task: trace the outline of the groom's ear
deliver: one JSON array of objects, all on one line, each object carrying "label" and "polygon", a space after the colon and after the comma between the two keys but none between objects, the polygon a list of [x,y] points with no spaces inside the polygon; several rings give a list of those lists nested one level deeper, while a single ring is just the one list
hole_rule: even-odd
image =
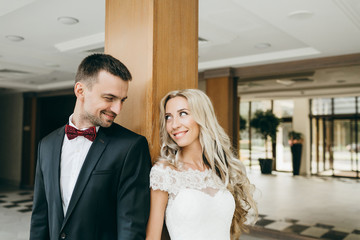
[{"label": "groom's ear", "polygon": [[83,98],[84,96],[84,89],[85,85],[81,82],[77,82],[74,87],[74,92],[77,98]]}]

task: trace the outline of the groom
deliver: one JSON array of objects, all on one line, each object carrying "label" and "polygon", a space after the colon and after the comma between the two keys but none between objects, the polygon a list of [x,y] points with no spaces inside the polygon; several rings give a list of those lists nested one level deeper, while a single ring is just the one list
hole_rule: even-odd
[{"label": "groom", "polygon": [[60,239],[89,240],[110,240],[145,239],[145,233],[149,212],[150,199],[149,194],[149,173],[151,164],[147,140],[143,137],[113,122],[127,98],[128,84],[131,79],[131,75],[127,68],[118,60],[109,55],[103,54],[94,54],[85,58],[79,66],[74,87],[74,91],[77,98],[74,112],[69,118],[68,124],[53,132],[43,139],[39,144],[30,235],[30,240]]}]

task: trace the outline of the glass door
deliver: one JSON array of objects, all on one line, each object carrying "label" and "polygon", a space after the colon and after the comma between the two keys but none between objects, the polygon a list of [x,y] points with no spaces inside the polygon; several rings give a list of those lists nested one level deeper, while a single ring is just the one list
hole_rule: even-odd
[{"label": "glass door", "polygon": [[312,119],[312,127],[313,131],[312,138],[312,155],[311,172],[312,174],[331,175],[333,174],[332,168],[333,166],[333,155],[332,148],[333,130],[332,132],[333,124],[333,120],[329,118],[323,117],[316,117]]},{"label": "glass door", "polygon": [[350,177],[359,177],[360,139],[359,131],[360,129],[360,123],[353,117],[342,118],[317,117],[312,118],[312,127],[313,131],[312,138],[312,155],[311,170],[312,174],[331,176]]},{"label": "glass door", "polygon": [[356,136],[357,131],[359,128],[359,123],[357,123],[356,119],[334,119],[334,146],[333,148],[334,162],[333,166],[334,176],[339,176],[354,177],[358,176],[359,167],[358,163],[359,151],[359,136]]}]

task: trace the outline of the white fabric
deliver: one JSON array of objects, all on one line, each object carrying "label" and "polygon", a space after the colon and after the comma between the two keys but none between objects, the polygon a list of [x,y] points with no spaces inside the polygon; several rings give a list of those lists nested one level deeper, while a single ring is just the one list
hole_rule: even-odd
[{"label": "white fabric", "polygon": [[[60,172],[60,186],[64,216],[66,215],[67,210],[74,188],[79,174],[85,159],[92,143],[93,142],[82,136],[79,136],[69,141],[65,133],[62,149],[61,155]],[[69,118],[69,125],[78,129],[72,122],[72,114]],[[96,127],[96,131],[98,131],[99,127]],[[79,130],[85,130],[84,128]]]},{"label": "white fabric", "polygon": [[169,193],[169,197],[168,204],[166,208],[165,219],[171,240],[230,240],[230,229],[235,208],[235,202],[233,196],[225,187],[219,178],[213,174],[211,170],[200,171],[191,169],[184,171],[178,171],[160,164],[157,164],[152,167],[150,175],[150,187],[154,190],[161,190]]}]

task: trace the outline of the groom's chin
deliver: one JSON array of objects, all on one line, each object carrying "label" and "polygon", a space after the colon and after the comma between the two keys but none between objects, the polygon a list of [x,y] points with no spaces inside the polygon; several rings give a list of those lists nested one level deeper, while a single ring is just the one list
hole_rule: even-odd
[{"label": "groom's chin", "polygon": [[106,128],[110,127],[113,123],[113,121],[107,121],[103,122],[99,125],[102,127]]}]

